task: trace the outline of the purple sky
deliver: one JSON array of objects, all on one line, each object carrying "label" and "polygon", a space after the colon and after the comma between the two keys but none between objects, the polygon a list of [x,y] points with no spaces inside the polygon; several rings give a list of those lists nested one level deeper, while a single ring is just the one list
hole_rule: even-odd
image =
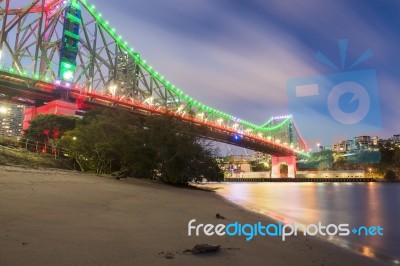
[{"label": "purple sky", "polygon": [[400,54],[399,50],[400,36],[400,2],[394,0],[380,1],[262,1],[180,0],[166,1],[156,0],[140,1],[96,2],[96,7],[134,48],[161,73],[172,82],[199,101],[255,123],[261,123],[271,116],[289,113],[286,89],[286,81],[291,78],[318,75],[338,72],[318,62],[315,58],[315,53],[320,50],[335,63],[339,65],[340,58],[337,40],[343,38],[349,39],[347,60],[352,63],[369,47],[374,55],[356,69],[372,68],[376,69],[383,119],[383,130],[378,134],[385,137],[400,132],[400,126],[397,121],[400,116],[399,92],[400,78]]}]

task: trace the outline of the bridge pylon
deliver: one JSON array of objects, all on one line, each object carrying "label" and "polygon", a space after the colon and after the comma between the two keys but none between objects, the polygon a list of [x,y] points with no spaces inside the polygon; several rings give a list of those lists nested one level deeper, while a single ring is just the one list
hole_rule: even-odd
[{"label": "bridge pylon", "polygon": [[286,164],[288,169],[287,177],[290,178],[295,178],[296,170],[297,170],[296,163],[296,157],[295,155],[283,156],[277,156],[273,155],[271,156],[272,162],[271,178],[278,178],[283,177],[281,172],[280,171],[280,167],[282,164]]}]

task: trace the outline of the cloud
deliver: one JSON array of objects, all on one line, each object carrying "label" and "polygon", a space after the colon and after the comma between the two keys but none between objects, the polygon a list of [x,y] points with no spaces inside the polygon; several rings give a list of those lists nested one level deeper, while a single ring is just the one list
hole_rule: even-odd
[{"label": "cloud", "polygon": [[131,25],[129,32],[123,27],[121,32],[123,36],[127,35],[130,43],[135,43],[135,48],[139,48],[146,60],[152,63],[155,68],[172,82],[194,98],[220,110],[227,111],[239,117],[259,123],[264,122],[267,116],[282,114],[288,113],[286,94],[286,82],[288,78],[316,73],[315,69],[304,63],[304,51],[309,55],[314,54],[299,43],[296,39],[280,30],[271,24],[261,27],[257,26],[257,22],[235,17],[229,14],[219,13],[219,19],[223,25],[228,25],[234,32],[230,31],[224,32],[210,39],[189,37],[180,31],[175,31],[168,28],[160,28],[156,23],[144,21],[123,13],[118,15],[118,21],[129,21]]},{"label": "cloud", "polygon": [[[396,110],[393,98],[386,91],[397,81],[390,75],[383,75],[379,70],[382,59],[393,58],[393,44],[399,37],[376,16],[344,2],[336,1],[326,1],[323,5],[318,1],[247,1],[236,6],[229,1],[186,1],[182,0],[170,2],[152,0],[139,4],[128,1],[120,1],[118,6],[105,2],[98,5],[99,10],[104,5],[111,24],[141,52],[144,58],[173,83],[190,95],[203,103],[256,123],[261,123],[270,116],[288,113],[286,90],[286,80],[293,77],[312,76],[335,71],[315,61],[314,56],[316,51],[320,50],[335,62],[339,63],[339,52],[336,39],[349,38],[348,56],[347,61],[353,63],[365,49],[371,48],[375,55],[360,67],[377,67],[379,86],[382,86],[382,103],[391,113]],[[390,89],[394,95],[399,94],[394,89]],[[390,59],[387,68],[391,68],[392,64]],[[393,124],[390,117],[388,124]]]}]

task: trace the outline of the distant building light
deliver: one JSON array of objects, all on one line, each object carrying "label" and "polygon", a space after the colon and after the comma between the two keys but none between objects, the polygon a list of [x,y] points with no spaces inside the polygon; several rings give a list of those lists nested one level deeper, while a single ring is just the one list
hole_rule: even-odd
[{"label": "distant building light", "polygon": [[4,107],[0,107],[0,113],[4,114],[7,113],[8,109],[9,108]]}]

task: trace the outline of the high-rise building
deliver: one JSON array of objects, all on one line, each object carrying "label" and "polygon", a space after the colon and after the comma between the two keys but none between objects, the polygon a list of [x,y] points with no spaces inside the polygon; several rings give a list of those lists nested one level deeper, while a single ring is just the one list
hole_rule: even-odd
[{"label": "high-rise building", "polygon": [[265,162],[269,160],[270,159],[270,155],[269,155],[265,153],[259,152],[254,152],[252,157],[251,160],[261,163],[259,162]]},{"label": "high-rise building", "polygon": [[359,136],[354,138],[356,146],[359,150],[367,150],[373,147],[374,145],[373,137],[372,139],[371,136]]},{"label": "high-rise building", "polygon": [[12,104],[4,103],[0,103],[0,137],[11,137],[20,138],[22,133],[22,127],[24,118],[24,114],[25,106],[21,105]]},{"label": "high-rise building", "polygon": [[356,149],[355,142],[354,140],[344,140],[339,143],[335,144],[333,144],[331,150],[336,153],[345,153],[353,151]]},{"label": "high-rise building", "polygon": [[400,144],[400,134],[395,134],[397,135],[393,135],[391,139],[392,139],[392,143],[395,144]]}]

